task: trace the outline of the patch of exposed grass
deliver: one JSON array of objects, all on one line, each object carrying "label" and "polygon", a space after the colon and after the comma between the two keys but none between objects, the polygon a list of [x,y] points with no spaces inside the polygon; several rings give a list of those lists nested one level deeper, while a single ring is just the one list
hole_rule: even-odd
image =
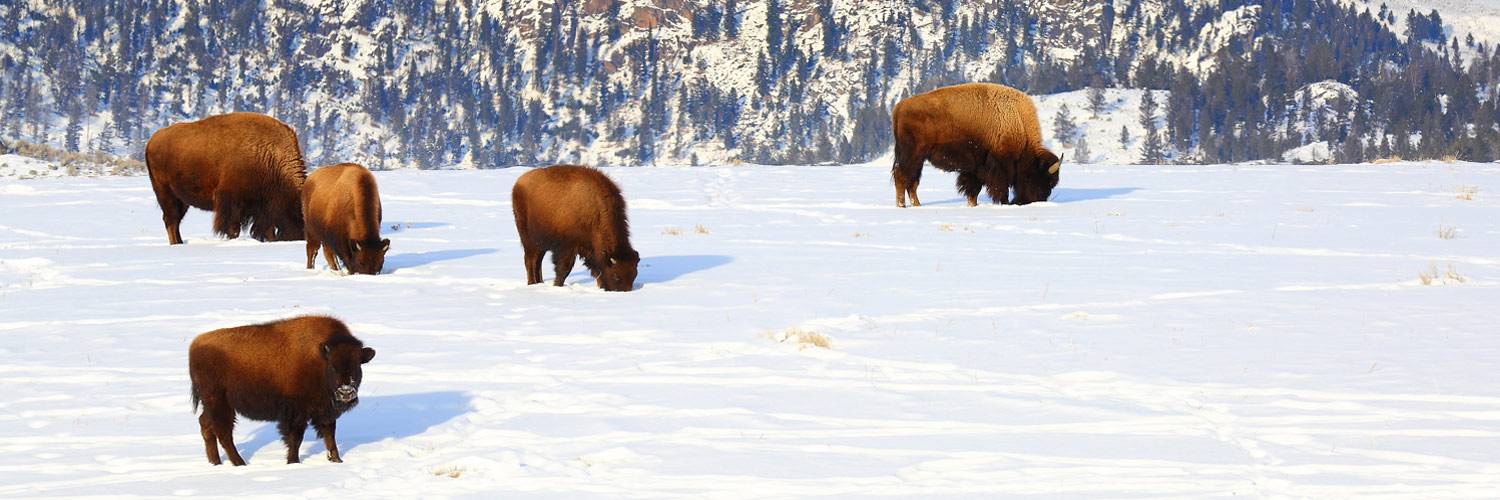
[{"label": "patch of exposed grass", "polygon": [[796,327],[791,327],[780,333],[769,333],[765,336],[780,343],[789,343],[796,346],[800,350],[806,349],[812,347],[827,349],[831,349],[831,341],[827,336],[815,331],[801,329]]},{"label": "patch of exposed grass", "polygon": [[1428,286],[1436,284],[1448,284],[1463,283],[1467,282],[1467,278],[1460,274],[1452,264],[1448,264],[1445,271],[1440,271],[1436,264],[1430,263],[1427,270],[1419,273],[1419,280],[1424,286]]},{"label": "patch of exposed grass", "polygon": [[1479,189],[1477,186],[1460,186],[1457,190],[1457,198],[1461,200],[1472,201],[1478,193]]}]

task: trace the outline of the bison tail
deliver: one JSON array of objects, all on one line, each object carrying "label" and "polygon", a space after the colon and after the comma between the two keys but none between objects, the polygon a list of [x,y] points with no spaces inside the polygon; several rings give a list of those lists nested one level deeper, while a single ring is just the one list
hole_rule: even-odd
[{"label": "bison tail", "polygon": [[190,392],[190,397],[192,405],[193,411],[196,414],[198,411],[200,404],[200,400],[198,388],[196,384],[192,384]]}]

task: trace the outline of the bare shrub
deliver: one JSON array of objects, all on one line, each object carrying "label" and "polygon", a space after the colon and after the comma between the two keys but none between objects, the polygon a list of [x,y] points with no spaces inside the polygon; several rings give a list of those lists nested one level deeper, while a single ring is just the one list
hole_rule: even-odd
[{"label": "bare shrub", "polygon": [[1437,235],[1440,239],[1449,240],[1456,238],[1456,227],[1450,226],[1440,225],[1437,231]]}]

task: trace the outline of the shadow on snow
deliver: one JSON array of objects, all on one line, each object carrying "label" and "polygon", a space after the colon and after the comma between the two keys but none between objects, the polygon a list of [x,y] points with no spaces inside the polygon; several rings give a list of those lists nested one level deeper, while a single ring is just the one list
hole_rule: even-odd
[{"label": "shadow on snow", "polygon": [[[1070,203],[1113,198],[1127,195],[1140,189],[1133,187],[1117,188],[1064,188],[1060,187],[1054,189],[1048,201],[1052,203]],[[960,197],[922,203],[926,206],[962,206],[967,204],[967,199]],[[991,204],[987,195],[981,192],[979,199],[979,206]]]},{"label": "shadow on snow", "polygon": [[[429,429],[471,411],[471,397],[467,393],[455,391],[441,391],[368,397],[361,397],[358,405],[338,419],[336,426],[337,443],[341,453],[348,461],[349,452],[360,446],[390,438],[398,439],[419,435]],[[276,448],[276,452],[260,457],[260,461],[284,463],[284,449],[276,423],[270,422],[256,429],[248,442],[237,445],[241,453],[248,461],[261,449],[270,446]],[[300,456],[303,461],[326,461],[324,445],[310,424],[305,433]]]},{"label": "shadow on snow", "polygon": [[[667,255],[663,256],[646,256],[640,261],[636,283],[638,288],[648,284],[669,282],[685,275],[725,265],[733,261],[733,257],[722,255]],[[580,283],[592,285],[595,281],[589,270],[579,262],[570,274],[566,284]],[[549,260],[544,266],[544,273],[552,268]],[[545,283],[551,283],[549,278]]]},{"label": "shadow on snow", "polygon": [[441,250],[413,253],[407,253],[397,254],[386,259],[383,274],[389,273],[400,269],[420,266],[443,261],[460,259],[480,255],[494,253],[498,250],[494,248],[483,248],[481,249],[461,249]]}]

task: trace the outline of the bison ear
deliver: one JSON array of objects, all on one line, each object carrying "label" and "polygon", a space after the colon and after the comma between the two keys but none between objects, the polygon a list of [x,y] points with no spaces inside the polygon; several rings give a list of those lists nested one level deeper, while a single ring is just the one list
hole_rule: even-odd
[{"label": "bison ear", "polygon": [[388,239],[383,239],[382,242],[382,253],[386,253],[389,251],[390,247],[390,240]]},{"label": "bison ear", "polygon": [[361,351],[362,355],[361,360],[361,364],[369,363],[375,356],[376,352],[373,348],[365,347]]}]

